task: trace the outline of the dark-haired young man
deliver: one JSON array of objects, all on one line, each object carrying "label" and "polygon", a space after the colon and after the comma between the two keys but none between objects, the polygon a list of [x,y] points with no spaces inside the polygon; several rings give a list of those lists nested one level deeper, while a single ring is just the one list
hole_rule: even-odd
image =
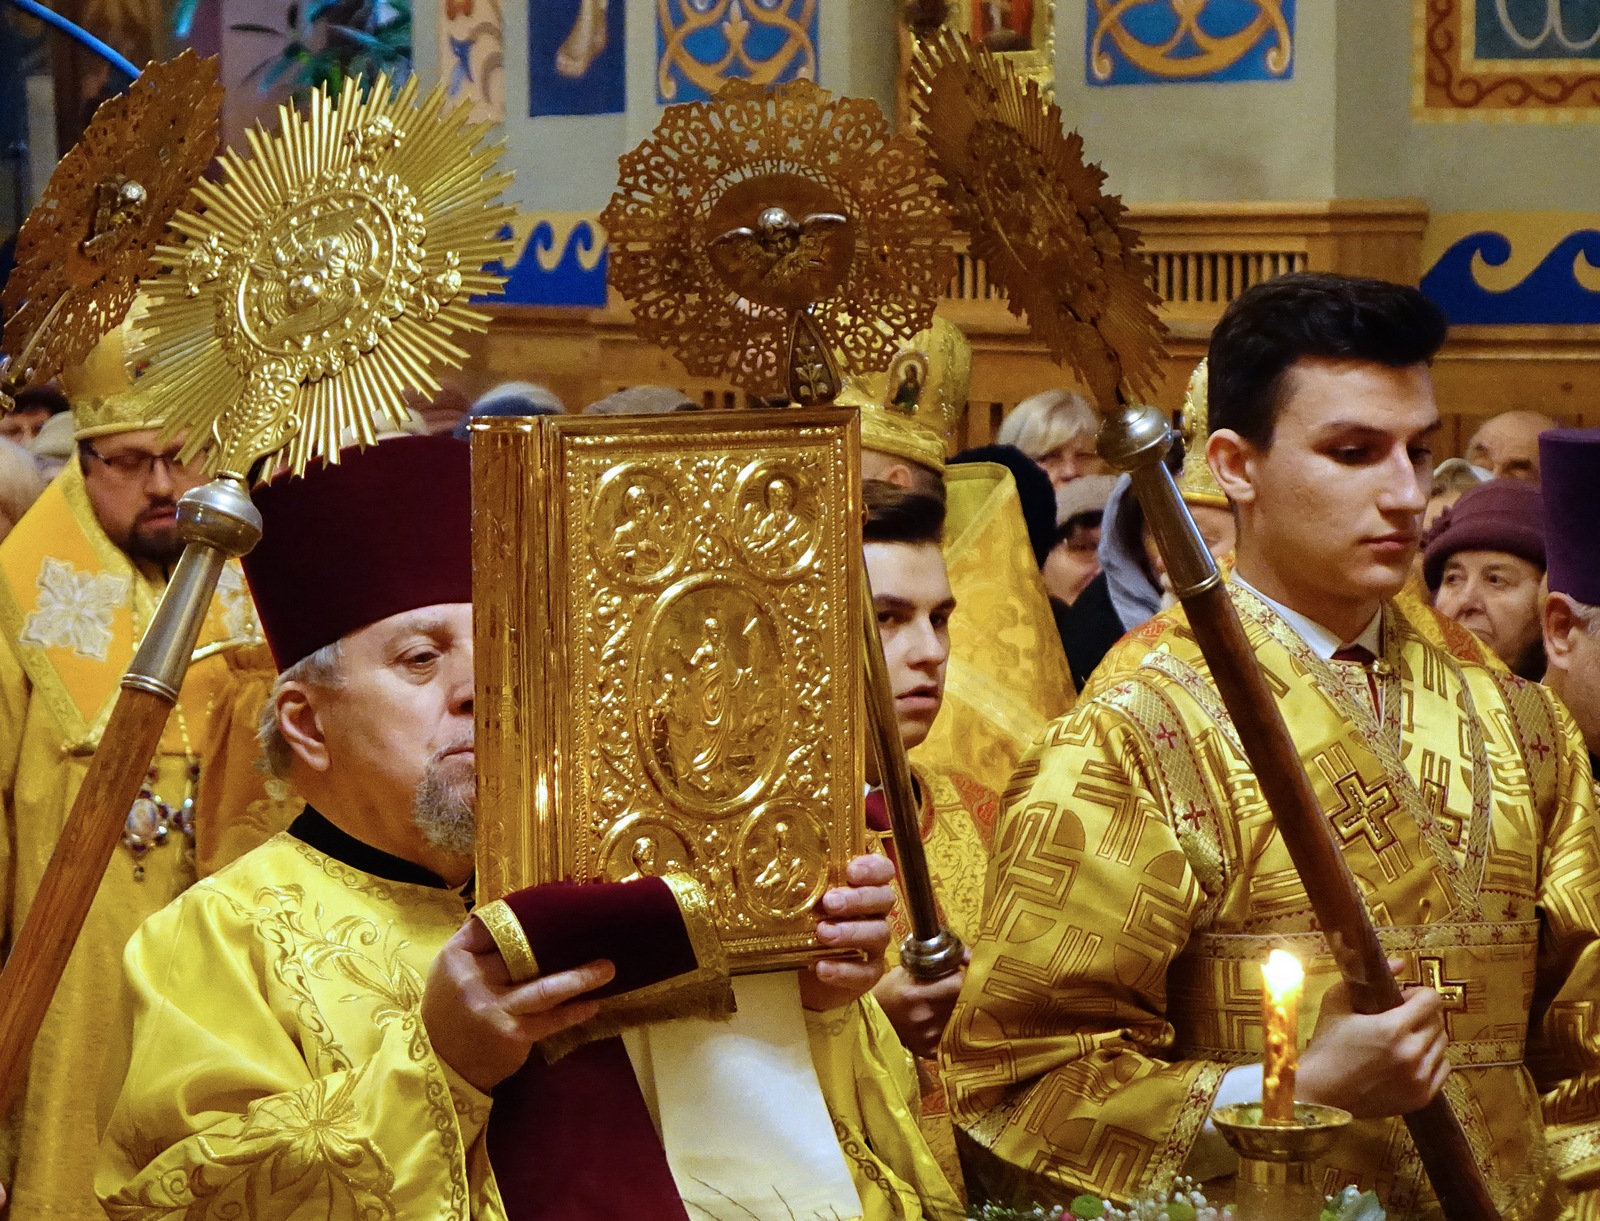
[{"label": "dark-haired young man", "polygon": [[1408,996],[1396,1011],[1356,1015],[1180,607],[1141,628],[1143,659],[1052,726],[1023,763],[1000,823],[982,934],[945,1044],[953,1110],[989,1192],[1009,1199],[1056,1200],[1085,1191],[1121,1200],[1190,1172],[1225,1200],[1232,1161],[1207,1124],[1213,1104],[1260,1097],[1260,963],[1272,947],[1291,948],[1307,966],[1307,1027],[1297,1097],[1342,1107],[1356,1116],[1322,1162],[1323,1185],[1375,1188],[1396,1221],[1440,1214],[1401,1117],[1444,1089],[1479,1154],[1496,1201],[1530,1218],[1566,1216],[1568,1187],[1592,1210],[1600,1193],[1600,1026],[1590,1016],[1600,982],[1600,837],[1588,760],[1570,719],[1543,688],[1454,658],[1424,640],[1393,607],[1417,548],[1438,417],[1427,366],[1446,334],[1443,316],[1413,288],[1328,275],[1294,275],[1246,291],[1225,313],[1210,343],[1210,467],[1239,515],[1233,599]]},{"label": "dark-haired young man", "polygon": [[[871,479],[865,485],[864,553],[903,743],[908,749],[923,743],[941,709],[950,650],[950,622],[957,605],[948,577],[941,541],[946,509],[941,499]],[[998,810],[998,796],[966,771],[914,762],[913,773],[919,790],[924,848],[944,921],[965,943],[977,936],[992,825]],[[909,931],[902,907],[892,918],[891,968],[873,991],[902,1042],[917,1056],[923,1096],[922,1128],[952,1183],[962,1182],[953,1135],[934,1058],[960,989],[962,974],[920,984],[897,962],[896,946]],[[868,796],[868,823],[888,847],[889,820],[876,786]]]}]

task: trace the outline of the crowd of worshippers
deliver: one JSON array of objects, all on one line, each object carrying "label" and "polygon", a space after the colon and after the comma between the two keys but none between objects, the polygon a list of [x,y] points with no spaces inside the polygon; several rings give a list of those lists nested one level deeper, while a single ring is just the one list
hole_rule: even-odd
[{"label": "crowd of worshippers", "polygon": [[[1224,1182],[1234,1162],[1194,1102],[1260,1098],[1261,1071],[1213,1018],[1228,1000],[1189,960],[1182,999],[1166,1009],[1167,974],[1185,948],[1252,934],[1292,866],[1229,852],[1191,772],[1219,713],[1173,675],[1205,668],[1175,624],[1173,587],[1139,501],[1096,453],[1097,410],[1078,390],[1046,390],[1010,410],[992,444],[933,460],[863,436],[864,560],[943,919],[972,949],[970,968],[928,984],[901,966],[889,823],[875,768],[865,804],[871,844],[817,904],[818,939],[861,958],[733,983],[737,1019],[592,1034],[597,997],[665,983],[622,939],[547,945],[532,906],[472,918],[474,770],[468,435],[473,418],[567,413],[547,386],[510,381],[453,410],[422,403],[379,445],[257,491],[268,532],[220,595],[136,812],[86,928],[0,1145],[0,1183],[18,1220],[64,1215],[160,1216],[578,1218],[693,1215],[899,1217],[954,1221],[982,1199],[1049,1202],[1052,1185],[1129,1199],[1156,1163],[1102,1154],[1171,1128],[1171,1174]],[[1443,783],[1439,802],[1473,805],[1492,846],[1497,928],[1548,925],[1505,978],[1539,982],[1532,1002],[1492,974],[1447,984],[1466,959],[1440,959],[1391,1014],[1357,1014],[1327,960],[1302,1081],[1367,1123],[1391,1123],[1436,1095],[1451,1072],[1446,987],[1528,1034],[1528,1047],[1473,1066],[1473,1111],[1502,1176],[1542,1138],[1534,1089],[1494,1073],[1538,1072],[1552,1131],[1599,1140],[1600,1032],[1556,1019],[1600,985],[1600,912],[1557,888],[1600,869],[1590,756],[1600,751],[1600,575],[1588,537],[1600,438],[1522,409],[1487,417],[1458,457],[1433,457],[1438,415],[1426,369],[1446,335],[1443,316],[1413,288],[1313,274],[1258,286],[1228,310],[1212,348],[1216,479],[1189,480],[1205,464],[1206,420],[1192,420],[1167,460],[1203,542],[1225,570],[1239,562],[1235,599],[1297,732],[1324,733],[1367,793],[1424,755],[1467,775],[1493,756],[1493,787]],[[14,938],[92,748],[90,731],[181,551],[174,506],[204,475],[143,416],[74,419],[70,392],[27,390],[0,435],[0,687],[10,889],[0,947]],[[951,628],[987,611],[947,524],[964,464],[1009,473],[1000,502],[1020,507],[1015,549],[1049,600],[1044,639],[1065,651],[1058,701],[1011,756],[972,730],[973,676],[945,677],[990,656]],[[1431,923],[1430,841],[1404,842],[1413,865],[1365,859],[1355,833],[1346,852],[1384,923]],[[1347,583],[1362,620],[1336,627],[1288,607],[1301,553],[1328,556],[1323,588]],[[670,387],[640,385],[585,405],[592,416],[692,412],[714,407]],[[1425,1188],[1382,1161],[1398,1137],[1367,1132],[1349,1174],[1378,1173],[1404,1219]],[[1300,489],[1306,521],[1262,471],[1312,453],[1350,479]],[[1237,799],[1240,824],[1263,815],[1243,760],[1211,757],[1205,782]],[[1180,815],[1153,831],[1120,829],[1116,786]],[[1345,510],[1396,523],[1394,539],[1336,537]],[[1132,674],[1159,697],[1156,722],[1107,693]],[[1227,890],[1213,856],[1245,882],[1239,908],[1203,907]],[[1340,687],[1331,725],[1294,685]],[[1349,398],[1338,446],[1304,438]],[[586,1039],[548,1065],[530,1049],[581,1030]],[[239,599],[253,603],[265,645],[235,633]],[[1422,675],[1441,654],[1466,664],[1450,679]],[[1086,949],[1070,921],[1107,917]],[[1385,556],[1415,568],[1386,593]],[[1600,1190],[1580,1175],[1565,1185],[1595,1206]],[[1565,1191],[1543,1168],[1531,1191]],[[1028,637],[1015,617],[993,635]]]}]

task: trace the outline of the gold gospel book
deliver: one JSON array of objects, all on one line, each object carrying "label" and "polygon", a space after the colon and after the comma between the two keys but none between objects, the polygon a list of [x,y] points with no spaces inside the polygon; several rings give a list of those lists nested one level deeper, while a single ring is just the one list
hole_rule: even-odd
[{"label": "gold gospel book", "polygon": [[853,414],[835,409],[489,419],[473,425],[474,607],[477,664],[478,882],[480,902],[544,881],[626,880],[676,871],[701,882],[734,971],[777,969],[824,953],[815,937],[816,902],[864,845],[860,446]]}]

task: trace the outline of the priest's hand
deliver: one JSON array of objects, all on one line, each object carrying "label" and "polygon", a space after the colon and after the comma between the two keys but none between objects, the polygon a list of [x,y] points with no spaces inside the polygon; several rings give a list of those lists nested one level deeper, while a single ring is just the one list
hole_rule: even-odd
[{"label": "priest's hand", "polygon": [[883,976],[890,931],[887,917],[895,904],[894,864],[882,855],[867,855],[854,858],[846,869],[846,886],[827,890],[821,904],[823,916],[818,925],[818,937],[822,945],[832,949],[861,951],[865,961],[822,960],[799,974],[802,1002],[807,1009],[824,1010],[842,1007],[866,995]]},{"label": "priest's hand", "polygon": [[[1430,987],[1409,988],[1401,1006],[1381,1014],[1363,1015],[1353,1011],[1347,985],[1342,981],[1325,993],[1312,1039],[1301,1056],[1295,1094],[1297,1100],[1340,1107],[1359,1119],[1404,1115],[1422,1108],[1440,1091],[1451,1070],[1446,1056],[1448,1043],[1442,998]],[[1405,966],[1401,960],[1390,959],[1390,969],[1396,973]]]},{"label": "priest's hand", "polygon": [[902,966],[897,966],[886,974],[872,990],[903,1044],[915,1055],[931,1059],[937,1056],[939,1045],[954,1008],[966,975],[965,967],[943,978],[929,982],[920,981]]},{"label": "priest's hand", "polygon": [[599,1003],[578,997],[613,980],[616,971],[610,961],[600,960],[513,986],[494,940],[480,921],[469,918],[444,946],[429,972],[420,1012],[436,1055],[463,1079],[485,1093],[522,1067],[536,1042],[593,1018]]}]

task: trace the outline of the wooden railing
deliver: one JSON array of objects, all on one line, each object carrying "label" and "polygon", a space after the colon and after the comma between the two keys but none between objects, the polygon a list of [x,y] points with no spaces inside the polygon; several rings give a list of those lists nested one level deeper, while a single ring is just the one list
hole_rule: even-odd
[{"label": "wooden railing", "polygon": [[[1189,373],[1204,351],[1212,326],[1230,301],[1248,286],[1289,270],[1336,271],[1416,283],[1427,209],[1416,200],[1337,200],[1316,202],[1139,204],[1130,206],[1172,334],[1159,406],[1177,408]],[[671,384],[713,407],[738,404],[744,397],[721,381],[690,377],[674,359],[633,335],[627,308],[616,300],[600,311],[499,307],[490,334],[479,338],[468,369],[457,381],[466,399],[502,380],[524,379],[544,382],[576,407],[630,384]],[[1461,442],[1477,417],[1513,406],[1541,406],[1573,422],[1600,422],[1590,404],[1600,403],[1600,347],[1593,336],[1567,335],[1572,328],[1480,328],[1452,339],[1434,369],[1446,423],[1445,449]],[[962,327],[974,346],[974,360],[968,412],[955,437],[962,446],[988,443],[1006,412],[1028,394],[1072,382],[1029,337],[982,265],[963,248],[941,312]]]}]

